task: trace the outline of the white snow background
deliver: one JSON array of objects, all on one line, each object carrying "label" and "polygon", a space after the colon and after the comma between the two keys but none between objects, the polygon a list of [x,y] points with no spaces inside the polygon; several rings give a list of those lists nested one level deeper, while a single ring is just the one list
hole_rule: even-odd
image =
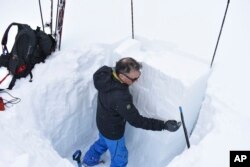
[{"label": "white snow background", "polygon": [[[248,108],[250,79],[247,73],[250,71],[250,46],[250,0],[231,0],[227,16],[213,67],[209,68],[218,35],[226,6],[228,0],[212,0],[208,1],[190,0],[134,0],[135,41],[131,39],[131,23],[130,0],[77,0],[66,2],[65,15],[61,50],[54,53],[43,63],[36,65],[33,71],[34,78],[31,84],[28,78],[17,80],[14,89],[8,92],[14,96],[21,98],[21,102],[6,108],[5,112],[0,112],[0,167],[72,167],[76,165],[71,156],[76,149],[81,149],[84,153],[97,138],[98,134],[95,123],[96,99],[97,93],[93,85],[92,75],[102,65],[114,66],[115,62],[122,57],[131,56],[142,62],[143,66],[142,76],[131,88],[131,92],[134,98],[134,102],[142,115],[165,120],[172,119],[181,120],[178,107],[182,106],[190,138],[191,148],[187,149],[182,128],[173,134],[167,131],[155,132],[138,129],[127,125],[125,136],[129,153],[129,167],[207,167],[216,166],[225,167],[229,166],[229,150],[250,150],[250,113]],[[29,24],[34,29],[41,24],[38,1],[26,0],[10,0],[1,2],[0,11],[0,38],[10,23],[17,22]],[[41,0],[45,22],[49,21],[50,0]],[[14,40],[15,29],[10,32],[8,44],[10,50]],[[103,166],[107,167],[111,164],[108,151],[102,158],[107,162]],[[11,80],[10,76],[0,86],[5,89]],[[0,68],[0,79],[7,73],[5,68]],[[0,93],[4,99],[12,99],[7,93]],[[58,1],[54,1],[54,8]]]}]

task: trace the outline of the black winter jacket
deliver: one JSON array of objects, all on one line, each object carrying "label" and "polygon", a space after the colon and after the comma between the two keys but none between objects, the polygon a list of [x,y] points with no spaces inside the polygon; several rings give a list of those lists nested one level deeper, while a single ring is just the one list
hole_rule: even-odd
[{"label": "black winter jacket", "polygon": [[164,130],[164,122],[156,119],[148,118],[141,116],[136,108],[133,103],[131,95],[129,91],[128,85],[122,83],[115,78],[112,74],[112,68],[104,66],[95,72],[93,77],[95,86],[98,91],[97,114],[96,116],[97,126],[101,134],[107,138],[112,140],[116,140],[121,138],[124,134],[126,121],[130,123],[132,126],[149,130]]}]

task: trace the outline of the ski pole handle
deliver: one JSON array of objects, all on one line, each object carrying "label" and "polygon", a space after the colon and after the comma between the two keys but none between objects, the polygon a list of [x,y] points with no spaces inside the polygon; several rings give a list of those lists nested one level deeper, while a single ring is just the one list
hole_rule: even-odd
[{"label": "ski pole handle", "polygon": [[180,105],[179,107],[181,118],[182,123],[184,132],[187,145],[188,148],[190,148],[190,144],[188,135],[187,130],[185,124],[184,118],[182,110],[182,108]]},{"label": "ski pole handle", "polygon": [[73,160],[77,161],[78,167],[82,167],[81,162],[81,153],[82,155],[81,150],[77,150],[73,155]]}]

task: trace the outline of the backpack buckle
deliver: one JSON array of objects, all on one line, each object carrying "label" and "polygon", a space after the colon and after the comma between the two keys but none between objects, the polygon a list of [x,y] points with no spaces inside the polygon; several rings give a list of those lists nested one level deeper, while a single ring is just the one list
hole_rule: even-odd
[{"label": "backpack buckle", "polygon": [[6,45],[3,45],[2,48],[3,52],[2,50],[3,55],[7,55],[9,53]]}]

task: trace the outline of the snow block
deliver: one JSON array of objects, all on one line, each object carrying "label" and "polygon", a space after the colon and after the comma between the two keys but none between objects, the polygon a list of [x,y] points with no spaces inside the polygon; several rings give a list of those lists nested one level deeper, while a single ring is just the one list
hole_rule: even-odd
[{"label": "snow block", "polygon": [[[179,106],[182,106],[186,125],[189,135],[190,135],[196,123],[199,113],[201,105],[205,95],[206,85],[209,74],[209,66],[185,54],[180,54],[180,51],[176,50],[168,50],[159,46],[167,46],[157,40],[151,43],[147,41],[140,42],[132,40],[128,40],[121,44],[115,51],[121,57],[126,57],[131,56],[138,60],[142,61],[143,67],[141,77],[135,84],[131,86],[131,93],[133,96],[133,100],[141,115],[147,117],[160,119],[166,121],[172,119],[181,121],[179,109]],[[133,166],[146,166],[150,167],[155,166],[165,166],[177,155],[181,153],[186,148],[186,143],[184,133],[182,128],[174,133],[166,131],[156,132],[139,129],[132,127],[128,124],[126,131],[126,135],[125,135],[129,152],[129,162],[134,162]],[[157,45],[158,42],[158,48],[152,47]],[[147,164],[145,164],[145,159],[147,159]],[[163,152],[166,154],[158,154]]]}]

